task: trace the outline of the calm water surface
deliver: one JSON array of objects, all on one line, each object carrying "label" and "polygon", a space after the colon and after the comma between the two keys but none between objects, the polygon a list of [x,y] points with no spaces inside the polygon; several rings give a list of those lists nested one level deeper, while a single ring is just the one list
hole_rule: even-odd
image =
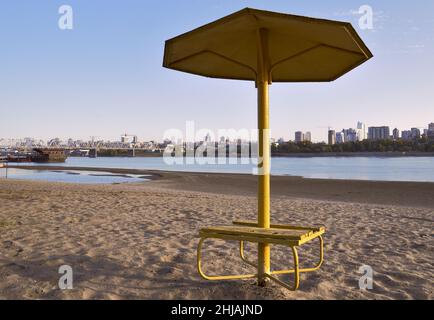
[{"label": "calm water surface", "polygon": [[[102,184],[123,183],[140,182],[147,181],[146,176],[138,175],[120,175],[104,172],[82,171],[75,170],[61,171],[37,170],[31,170],[15,169],[9,168],[7,174],[8,179],[34,180],[39,181],[64,182],[67,183],[92,184]],[[0,178],[6,178],[6,169],[0,169]]]},{"label": "calm water surface", "polygon": [[[383,181],[405,181],[434,182],[434,157],[408,157],[388,158],[366,157],[316,157],[311,158],[273,158],[271,162],[273,175],[281,175],[302,176],[308,178],[333,179],[370,180]],[[101,157],[96,159],[86,158],[68,158],[67,162],[62,164],[50,164],[54,166],[105,168],[141,169],[155,170],[199,172],[238,173],[246,173],[250,174],[254,172],[255,164],[249,159],[242,159],[245,163],[241,163],[241,159],[231,159],[238,164],[229,164],[227,159],[222,159],[227,164],[196,164],[193,159],[178,159],[182,164],[175,164],[169,165],[165,163],[163,158],[129,158],[111,157],[105,158]],[[45,175],[58,177],[59,173],[54,173],[48,171],[44,173],[40,172],[38,178],[45,180]],[[79,179],[103,180],[108,177],[85,176],[81,174],[84,178]],[[130,181],[135,178],[109,177],[114,179]],[[20,179],[27,175],[34,176],[36,174],[19,172]],[[64,174],[66,180],[72,179],[71,175]],[[4,177],[4,169],[0,169],[0,177]],[[193,164],[185,164],[186,160],[190,160]]]}]

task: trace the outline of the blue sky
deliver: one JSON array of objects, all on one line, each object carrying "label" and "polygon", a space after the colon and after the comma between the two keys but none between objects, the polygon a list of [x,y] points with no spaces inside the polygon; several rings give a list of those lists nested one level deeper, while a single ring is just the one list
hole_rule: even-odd
[{"label": "blue sky", "polygon": [[[271,88],[271,124],[273,137],[293,138],[294,130],[311,131],[315,140],[325,140],[328,125],[338,130],[355,126],[358,120],[370,125],[387,125],[404,129],[412,127],[425,127],[434,117],[434,0],[411,1],[337,0],[328,1],[234,0],[135,0],[113,1],[92,0],[34,1],[13,0],[0,2],[0,138],[25,137],[47,138],[51,137],[88,139],[91,135],[104,139],[117,139],[125,132],[138,135],[142,140],[161,139],[165,130],[172,128],[184,129],[186,121],[194,120],[197,128],[221,129],[256,128],[256,92],[253,84],[248,82],[209,79],[161,68],[165,40],[243,8],[249,7],[351,22],[375,56],[372,60],[333,83],[319,84],[274,84]],[[360,30],[357,23],[359,18],[355,13],[361,5],[371,5],[374,10],[374,30]],[[62,30],[58,28],[58,8],[64,4],[72,6],[74,13],[74,30]]]}]

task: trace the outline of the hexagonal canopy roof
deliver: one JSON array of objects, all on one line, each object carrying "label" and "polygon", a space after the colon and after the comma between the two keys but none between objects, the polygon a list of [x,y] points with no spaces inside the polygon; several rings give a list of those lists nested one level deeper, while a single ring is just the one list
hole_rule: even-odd
[{"label": "hexagonal canopy roof", "polygon": [[216,21],[174,38],[166,41],[163,66],[168,68],[203,76],[215,78],[247,80],[256,81],[259,67],[258,60],[258,30],[266,30],[267,65],[270,81],[279,82],[320,82],[333,81],[373,57],[370,51],[360,38],[350,23],[319,19],[247,8]]}]

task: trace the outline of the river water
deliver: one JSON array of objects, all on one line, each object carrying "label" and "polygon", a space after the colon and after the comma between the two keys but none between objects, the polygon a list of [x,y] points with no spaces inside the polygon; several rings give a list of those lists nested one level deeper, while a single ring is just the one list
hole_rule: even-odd
[{"label": "river water", "polygon": [[[308,178],[365,180],[378,181],[401,181],[434,182],[434,157],[392,157],[388,158],[372,157],[314,157],[310,158],[273,158],[271,162],[271,170],[273,175],[283,175],[300,176]],[[171,171],[204,172],[233,173],[242,173],[251,174],[255,173],[256,162],[249,159],[224,158],[220,159],[224,164],[206,163],[208,164],[199,163],[198,159],[171,159],[171,161],[177,160],[178,163],[168,163],[161,157],[154,158],[149,157],[125,158],[120,157],[82,158],[70,157],[64,164],[48,164],[53,166],[107,168],[140,169]],[[36,173],[19,170],[15,174],[30,179],[38,175],[37,179],[53,181],[57,177],[62,176],[63,182],[81,182],[77,180],[85,180],[89,183],[99,183],[134,181],[140,177],[97,176],[101,173],[87,174],[64,174],[48,171]],[[0,178],[5,176],[4,169],[0,169]],[[13,177],[12,169],[10,169],[10,177]]]}]

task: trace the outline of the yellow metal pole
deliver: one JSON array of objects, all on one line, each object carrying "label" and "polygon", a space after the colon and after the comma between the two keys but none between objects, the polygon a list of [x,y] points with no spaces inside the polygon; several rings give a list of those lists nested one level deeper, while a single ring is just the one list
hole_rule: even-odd
[{"label": "yellow metal pole", "polygon": [[[259,145],[258,184],[258,226],[262,228],[270,228],[270,148],[269,125],[269,65],[267,39],[267,31],[261,28],[258,33],[258,77],[257,81],[258,99],[258,133]],[[258,286],[265,286],[267,281],[266,274],[270,274],[270,245],[258,243]]]}]

